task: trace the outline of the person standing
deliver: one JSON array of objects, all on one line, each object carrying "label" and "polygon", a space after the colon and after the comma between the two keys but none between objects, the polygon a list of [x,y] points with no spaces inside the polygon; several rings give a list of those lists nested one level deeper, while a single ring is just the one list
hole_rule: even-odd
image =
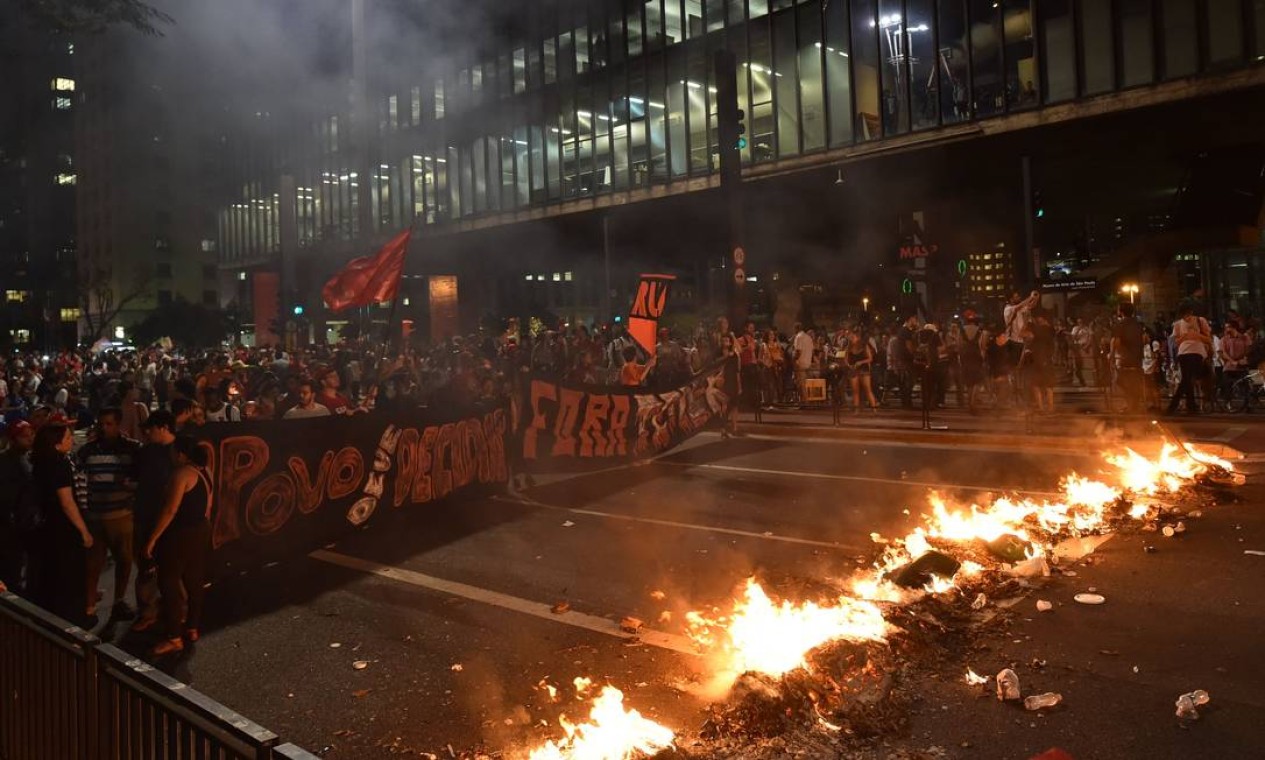
[{"label": "person standing", "polygon": [[743,379],[741,375],[741,366],[734,337],[730,335],[721,335],[720,340],[720,360],[722,364],[722,379],[724,390],[729,398],[722,427],[722,438],[727,438],[738,434],[737,424],[739,401],[743,393]]},{"label": "person standing", "polygon": [[298,403],[284,413],[283,419],[297,419],[330,416],[330,410],[323,405],[316,402],[316,398],[312,383],[306,380],[299,383],[297,390],[298,394]]},{"label": "person standing", "polygon": [[740,370],[745,399],[748,405],[753,408],[761,403],[758,397],[759,381],[759,373],[758,354],[759,340],[754,322],[749,321],[745,324],[743,333],[737,337],[737,351],[740,363]]},{"label": "person standing", "polygon": [[26,575],[28,550],[32,532],[37,527],[38,513],[38,501],[31,475],[30,453],[34,440],[36,430],[26,421],[16,421],[5,430],[10,444],[0,455],[0,583],[6,583],[12,589],[23,589]]},{"label": "person standing", "polygon": [[1118,307],[1118,320],[1112,329],[1111,352],[1115,359],[1118,375],[1117,385],[1125,400],[1127,413],[1134,414],[1141,412],[1144,393],[1143,384],[1143,359],[1145,338],[1142,326],[1135,317],[1135,305],[1130,303],[1121,303]]},{"label": "person standing", "polygon": [[1071,340],[1070,350],[1072,359],[1072,379],[1074,384],[1078,383],[1081,387],[1085,387],[1084,370],[1085,365],[1093,360],[1094,336],[1093,331],[1085,322],[1084,318],[1078,318],[1070,334]]},{"label": "person standing", "polygon": [[121,431],[124,436],[134,439],[140,439],[144,422],[148,416],[149,410],[146,404],[141,401],[141,390],[128,381],[123,381],[118,384],[118,405],[121,411]]},{"label": "person standing", "polygon": [[860,331],[855,331],[850,334],[844,353],[844,365],[848,372],[854,406],[854,414],[859,414],[861,407],[863,393],[872,412],[877,412],[878,405],[872,389],[872,370],[875,358],[873,349],[867,340],[863,340]]},{"label": "person standing", "polygon": [[815,344],[811,329],[805,330],[801,323],[795,323],[795,329],[796,333],[793,339],[791,350],[793,362],[795,383],[798,391],[800,404],[807,398],[806,390],[806,382],[809,370],[812,366]]},{"label": "person standing", "polygon": [[114,561],[114,595],[111,616],[121,620],[131,619],[134,613],[124,600],[132,571],[134,526],[132,509],[135,483],[134,457],[140,446],[139,442],[121,434],[122,413],[116,406],[101,410],[99,415],[96,438],[83,446],[78,453],[79,466],[86,483],[84,506],[86,523],[94,538],[94,543],[87,556],[86,591],[88,597],[87,614],[90,619],[95,615],[99,578],[105,566],[107,548]]},{"label": "person standing", "polygon": [[91,627],[96,621],[86,618],[85,582],[86,552],[93,547],[94,539],[83,517],[75,496],[76,474],[74,462],[70,456],[74,441],[71,427],[60,423],[47,423],[36,432],[32,453],[32,476],[39,500],[41,519],[33,554],[33,601],[66,620]]},{"label": "person standing", "polygon": [[[133,510],[135,533],[143,541],[153,535],[167,494],[167,486],[174,468],[171,449],[176,437],[176,419],[167,410],[157,410],[143,424],[146,443],[135,454],[135,467],[137,474],[137,485]],[[131,630],[138,632],[148,630],[159,621],[159,593],[156,563],[142,551],[138,556],[135,589],[137,608],[137,619]]]},{"label": "person standing", "polygon": [[318,403],[326,408],[332,415],[345,415],[354,412],[352,401],[340,393],[341,379],[336,367],[328,367],[317,375],[320,385],[320,390],[317,396]]},{"label": "person standing", "polygon": [[1010,367],[1014,370],[1012,377],[1016,399],[1024,399],[1021,365],[1025,349],[1025,335],[1030,334],[1031,311],[1040,301],[1040,292],[1033,290],[1026,299],[1020,297],[1018,292],[1012,293],[1009,302],[1003,309],[1003,317],[1004,321],[1003,336]]},{"label": "person standing", "polygon": [[161,591],[161,616],[165,638],[154,647],[152,654],[157,657],[182,651],[186,642],[193,643],[199,639],[210,545],[210,515],[213,504],[213,489],[206,469],[208,452],[192,437],[181,436],[171,443],[174,470],[170,478],[166,498],[154,529],[145,546],[144,555],[156,561],[159,587]]},{"label": "person standing", "polygon": [[1195,391],[1195,387],[1202,377],[1211,346],[1211,336],[1203,330],[1204,321],[1196,315],[1190,305],[1184,305],[1179,312],[1179,319],[1173,323],[1171,337],[1176,346],[1177,359],[1181,375],[1179,386],[1173,395],[1167,410],[1167,414],[1175,414],[1184,395],[1186,402],[1186,410],[1189,415],[1198,413]]}]

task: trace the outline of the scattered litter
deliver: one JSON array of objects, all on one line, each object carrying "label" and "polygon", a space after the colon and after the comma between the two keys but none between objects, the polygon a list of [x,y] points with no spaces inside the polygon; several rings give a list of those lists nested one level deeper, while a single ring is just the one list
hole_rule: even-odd
[{"label": "scattered litter", "polygon": [[951,579],[961,567],[961,563],[952,557],[937,551],[928,551],[913,561],[893,571],[889,577],[896,585],[907,588],[922,588],[932,582],[932,576],[938,576]]},{"label": "scattered litter", "polygon": [[1004,562],[1015,563],[1021,562],[1027,558],[1031,549],[1030,543],[1013,534],[1003,534],[987,544],[987,548],[990,553]]},{"label": "scattered litter", "polygon": [[1157,548],[1153,545],[1144,545],[1144,552],[1149,554],[1157,552]]},{"label": "scattered litter", "polygon": [[1051,572],[1049,564],[1045,557],[1037,557],[1016,563],[1011,568],[1009,573],[1017,577],[1029,578],[1036,577],[1046,577],[1050,576]]},{"label": "scattered litter", "polygon": [[996,677],[996,687],[997,699],[1000,701],[1015,701],[1021,698],[1019,679],[1014,670],[1007,668],[999,672]]},{"label": "scattered litter", "polygon": [[1062,697],[1059,693],[1048,692],[1043,694],[1030,696],[1024,699],[1024,705],[1027,710],[1031,711],[1035,711],[1056,706],[1062,702]]},{"label": "scattered litter", "polygon": [[1135,665],[1135,666],[1132,667],[1132,672],[1137,675],[1140,671],[1139,667]]},{"label": "scattered litter", "polygon": [[367,668],[370,662],[361,660],[357,660],[352,663],[353,669],[358,670],[363,670]]},{"label": "scattered litter", "polygon": [[1036,603],[1036,609],[1040,612],[1046,612],[1051,611],[1053,607],[1052,603],[1046,600],[1038,600]]},{"label": "scattered litter", "polygon": [[671,622],[672,618],[672,612],[664,610],[666,611],[662,611],[658,617],[658,622],[662,624],[666,624]]},{"label": "scattered litter", "polygon": [[619,626],[621,630],[627,633],[634,634],[639,633],[644,626],[644,622],[637,618],[628,616],[621,619]]},{"label": "scattered litter", "polygon": [[1245,550],[1244,553],[1245,555],[1260,556],[1265,556],[1265,551],[1259,550]]},{"label": "scattered litter", "polygon": [[366,696],[370,693],[371,689],[361,689],[352,692],[352,696],[356,698],[362,698]]},{"label": "scattered litter", "polygon": [[565,613],[570,610],[570,604],[564,601],[561,601],[554,604],[551,608],[551,613],[557,615]]},{"label": "scattered litter", "polygon": [[342,647],[341,643],[337,642],[332,642],[334,643],[330,643],[329,647],[333,649],[336,649]]},{"label": "scattered litter", "polygon": [[1068,569],[1062,571],[1062,575],[1069,577],[1075,577],[1079,574],[1076,571]]},{"label": "scattered litter", "polygon": [[1161,531],[1164,536],[1170,538],[1174,537],[1178,532],[1174,526],[1165,525]]},{"label": "scattered litter", "polygon": [[1183,719],[1197,720],[1199,718],[1198,707],[1208,704],[1210,700],[1209,694],[1203,690],[1198,690],[1182,695],[1176,700],[1176,716]]},{"label": "scattered litter", "polygon": [[562,527],[567,528],[572,527],[576,524],[572,521],[568,520],[563,523],[562,522]]},{"label": "scattered litter", "polygon": [[454,663],[456,664],[451,665],[450,670],[454,672],[463,672],[464,668],[463,664],[459,663]]},{"label": "scattered litter", "polygon": [[666,593],[660,590],[655,590],[650,593],[651,598],[657,601],[663,601],[666,597]]},{"label": "scattered litter", "polygon": [[964,678],[967,684],[975,686],[976,685],[982,685],[988,683],[989,679],[974,672],[972,668],[968,668]]},{"label": "scattered litter", "polygon": [[970,606],[974,610],[981,610],[987,605],[988,601],[987,595],[984,593],[979,593]]},{"label": "scattered litter", "polygon": [[1074,596],[1074,600],[1079,603],[1089,605],[1101,605],[1106,601],[1104,597],[1098,594],[1090,593],[1081,593]]},{"label": "scattered litter", "polygon": [[1103,649],[1105,650],[1100,650],[1100,654],[1108,656],[1119,656],[1120,652],[1115,650],[1109,650]]}]

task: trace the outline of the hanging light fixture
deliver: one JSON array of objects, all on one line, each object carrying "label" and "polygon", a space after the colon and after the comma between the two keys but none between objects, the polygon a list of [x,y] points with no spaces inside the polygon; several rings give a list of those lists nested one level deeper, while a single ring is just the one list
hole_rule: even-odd
[{"label": "hanging light fixture", "polygon": [[837,186],[842,186],[844,183],[844,179],[842,174],[842,170],[841,168],[837,170],[837,178],[834,184]]}]

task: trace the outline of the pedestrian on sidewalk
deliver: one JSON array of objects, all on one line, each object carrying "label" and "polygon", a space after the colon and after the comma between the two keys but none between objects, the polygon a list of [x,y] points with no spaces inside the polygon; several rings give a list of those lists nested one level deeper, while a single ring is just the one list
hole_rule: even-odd
[{"label": "pedestrian on sidewalk", "polygon": [[729,399],[722,428],[722,438],[727,438],[738,434],[737,424],[739,408],[739,401],[743,395],[743,388],[740,367],[740,360],[736,349],[734,337],[730,335],[721,335],[720,340],[720,358],[722,365],[723,388]]},{"label": "pedestrian on sidewalk", "polygon": [[1177,347],[1177,357],[1181,375],[1180,384],[1167,409],[1167,414],[1175,414],[1184,395],[1186,402],[1186,410],[1188,414],[1197,414],[1198,410],[1195,392],[1196,385],[1201,380],[1212,342],[1209,332],[1204,329],[1206,321],[1196,315],[1188,303],[1179,310],[1179,319],[1173,323],[1171,337]]},{"label": "pedestrian on sidewalk", "polygon": [[[158,410],[147,419],[143,426],[146,442],[136,454],[137,486],[134,505],[134,519],[135,533],[143,542],[154,533],[167,493],[167,489],[173,469],[172,446],[176,437],[176,424],[174,416],[168,411]],[[156,563],[142,551],[137,558],[137,574],[135,584],[137,619],[131,629],[137,632],[146,631],[159,621],[159,589]]]},{"label": "pedestrian on sidewalk", "polygon": [[1142,325],[1136,320],[1135,305],[1131,303],[1121,303],[1118,307],[1118,319],[1113,328],[1111,351],[1118,373],[1118,389],[1124,396],[1126,413],[1135,414],[1140,412],[1144,396],[1142,366],[1145,341]]},{"label": "pedestrian on sidewalk", "polygon": [[1239,328],[1239,324],[1232,320],[1226,323],[1220,342],[1219,351],[1223,370],[1219,392],[1220,396],[1228,399],[1230,387],[1247,374],[1247,357],[1249,345],[1247,340]]},{"label": "pedestrian on sidewalk", "polygon": [[47,423],[37,430],[32,451],[32,475],[39,497],[41,520],[32,554],[32,599],[45,609],[69,621],[89,627],[97,621],[85,620],[88,601],[85,597],[86,552],[93,547],[94,539],[87,526],[76,498],[76,468],[70,454],[74,444],[72,428],[62,423]]},{"label": "pedestrian on sidewalk", "polygon": [[848,374],[855,414],[860,412],[863,393],[872,412],[877,412],[878,404],[872,389],[872,368],[874,364],[874,351],[858,330],[850,334],[843,360],[845,368]]},{"label": "pedestrian on sidewalk", "polygon": [[132,510],[135,486],[135,455],[141,446],[139,442],[123,435],[121,431],[122,411],[115,406],[100,411],[95,438],[83,446],[78,453],[80,471],[85,483],[83,504],[85,521],[93,536],[93,545],[88,552],[86,573],[87,615],[90,620],[95,616],[100,576],[105,567],[108,551],[114,562],[114,584],[111,617],[120,620],[130,620],[134,613],[125,600],[133,564],[134,519]]},{"label": "pedestrian on sidewalk", "polygon": [[1087,385],[1084,376],[1084,367],[1093,361],[1094,335],[1093,330],[1088,326],[1083,318],[1078,318],[1071,332],[1072,377],[1073,383],[1083,388]]},{"label": "pedestrian on sidewalk", "polygon": [[965,323],[963,327],[959,350],[960,382],[965,392],[967,408],[971,414],[978,414],[977,398],[979,387],[984,379],[984,357],[986,336],[980,325],[979,315],[971,309],[964,313]]},{"label": "pedestrian on sidewalk", "polygon": [[148,538],[144,552],[147,557],[156,560],[161,599],[161,615],[165,638],[154,647],[152,654],[156,657],[178,652],[199,639],[210,545],[210,515],[213,504],[213,489],[206,469],[208,454],[192,437],[180,436],[172,444],[174,470],[170,479],[165,502],[153,532]]},{"label": "pedestrian on sidewalk", "polygon": [[38,497],[31,474],[30,454],[35,438],[35,430],[28,422],[19,420],[9,425],[5,432],[9,445],[0,455],[0,583],[7,583],[9,588],[21,591],[25,589],[29,551],[34,531],[38,526]]},{"label": "pedestrian on sidewalk", "polygon": [[795,335],[792,342],[791,354],[794,371],[794,378],[800,402],[802,404],[807,397],[806,386],[809,371],[812,367],[815,350],[815,339],[811,328],[807,329],[800,323],[795,323]]},{"label": "pedestrian on sidewalk", "polygon": [[911,315],[905,321],[898,333],[892,346],[895,350],[892,355],[898,380],[902,409],[913,409],[912,394],[916,370],[914,360],[917,343],[917,335],[919,328],[919,321],[917,316]]}]

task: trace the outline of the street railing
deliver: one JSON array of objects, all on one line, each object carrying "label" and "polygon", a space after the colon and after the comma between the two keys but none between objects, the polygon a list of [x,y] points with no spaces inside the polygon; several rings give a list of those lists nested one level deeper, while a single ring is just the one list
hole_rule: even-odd
[{"label": "street railing", "polygon": [[306,760],[316,757],[291,744],[280,745],[278,736],[146,663],[8,592],[0,595],[0,760]]}]

